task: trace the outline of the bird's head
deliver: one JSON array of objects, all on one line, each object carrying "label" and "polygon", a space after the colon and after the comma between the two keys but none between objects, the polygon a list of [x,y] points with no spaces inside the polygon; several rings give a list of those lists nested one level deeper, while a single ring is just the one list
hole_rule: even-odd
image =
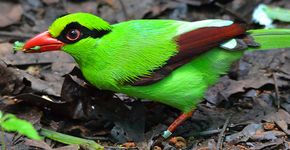
[{"label": "bird's head", "polygon": [[111,26],[107,22],[100,18],[94,15],[86,13],[73,13],[75,14],[70,14],[59,18],[54,21],[49,27],[48,31],[43,32],[28,40],[24,45],[22,49],[25,52],[30,53],[41,52],[61,50],[70,51],[77,51],[74,46],[81,41],[87,39],[95,38],[99,38],[111,31]]}]

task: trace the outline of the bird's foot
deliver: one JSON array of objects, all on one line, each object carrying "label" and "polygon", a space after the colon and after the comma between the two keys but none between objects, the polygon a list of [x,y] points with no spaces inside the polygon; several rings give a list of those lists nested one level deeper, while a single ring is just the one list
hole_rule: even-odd
[{"label": "bird's foot", "polygon": [[157,135],[154,139],[153,137],[154,142],[151,147],[151,149],[156,149],[156,147],[161,147],[161,148],[163,147],[163,143],[167,138],[171,136],[171,135],[176,129],[179,125],[180,125],[186,120],[190,117],[192,116],[193,112],[192,110],[191,112],[185,113],[183,113],[176,119],[175,120],[167,129],[167,130],[163,132],[163,133],[158,136]]}]

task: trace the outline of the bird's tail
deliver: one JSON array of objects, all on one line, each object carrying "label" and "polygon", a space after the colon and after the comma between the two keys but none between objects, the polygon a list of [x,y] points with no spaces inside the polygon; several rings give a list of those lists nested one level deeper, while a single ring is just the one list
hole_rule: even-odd
[{"label": "bird's tail", "polygon": [[253,37],[255,42],[259,43],[261,45],[258,47],[252,47],[248,48],[249,51],[264,50],[274,49],[283,48],[290,48],[290,29],[260,29],[256,30],[249,30],[248,33]]}]

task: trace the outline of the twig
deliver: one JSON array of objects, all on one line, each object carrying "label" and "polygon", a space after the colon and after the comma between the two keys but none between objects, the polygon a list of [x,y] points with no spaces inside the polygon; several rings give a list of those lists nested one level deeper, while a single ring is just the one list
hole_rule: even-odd
[{"label": "twig", "polygon": [[218,2],[214,2],[213,4],[220,8],[224,11],[238,20],[244,23],[248,24],[250,23],[246,20],[242,18],[244,17],[242,17],[235,12],[234,12],[231,10],[227,8],[222,4],[221,4]]},{"label": "twig", "polygon": [[231,116],[227,118],[222,129],[222,130],[219,135],[217,144],[217,148],[216,149],[218,150],[222,149],[223,140],[224,136],[224,133],[229,123],[229,121],[231,117]]},{"label": "twig", "polygon": [[119,0],[119,2],[121,6],[122,10],[126,20],[129,20],[129,16],[127,12],[126,8],[122,0]]},{"label": "twig", "polygon": [[275,90],[275,96],[277,103],[277,108],[280,109],[280,97],[279,90],[277,82],[277,77],[274,71],[272,74],[274,82]]},{"label": "twig", "polygon": [[22,38],[27,39],[33,37],[33,35],[32,34],[24,33],[26,34],[20,33],[10,32],[4,31],[0,31],[0,36],[5,36],[17,38]]},{"label": "twig", "polygon": [[221,129],[213,129],[215,130],[211,130],[199,132],[195,132],[189,135],[192,136],[207,136],[219,133],[223,130]]}]

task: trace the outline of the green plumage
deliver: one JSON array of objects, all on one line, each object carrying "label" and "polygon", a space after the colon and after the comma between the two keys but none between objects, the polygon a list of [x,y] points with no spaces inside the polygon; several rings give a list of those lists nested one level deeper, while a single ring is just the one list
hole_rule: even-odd
[{"label": "green plumage", "polygon": [[[101,19],[95,16],[82,13],[70,15],[57,19],[50,27],[49,31],[54,37],[58,36],[68,23],[77,22],[90,29],[103,30],[111,30],[111,32],[100,38],[87,37],[73,44],[66,44],[63,48],[64,51],[73,56],[79,65],[83,74],[88,81],[95,86],[101,89],[111,90],[124,93],[130,96],[147,99],[160,102],[179,109],[184,112],[188,112],[195,108],[196,104],[201,101],[207,88],[215,83],[221,75],[227,72],[231,64],[242,56],[245,51],[235,51],[237,52],[228,51],[218,47],[211,50],[193,59],[188,63],[178,68],[165,78],[158,82],[150,85],[142,86],[131,86],[125,83],[131,82],[142,76],[148,76],[156,69],[166,64],[167,60],[178,52],[178,46],[176,41],[176,37],[187,32],[204,27],[220,27],[232,24],[232,21],[216,20],[209,20],[192,23],[188,22],[168,20],[136,20],[110,25]],[[259,50],[290,47],[290,30],[284,29],[285,30],[274,29],[270,30],[253,30],[248,33],[253,36],[256,42],[261,44],[261,47],[255,48],[249,48],[246,50]]]},{"label": "green plumage", "polygon": [[[150,75],[151,71],[162,65],[173,55],[177,52],[176,44],[172,38],[175,34],[174,26],[170,26],[172,21],[167,21],[149,22],[140,20],[139,22],[131,21],[114,25],[112,27],[113,31],[100,39],[88,38],[81,40],[75,44],[63,46],[64,51],[72,55],[76,60],[80,66],[86,78],[93,84],[102,89],[106,89],[115,90],[119,89],[122,83],[134,80],[139,76]],[[168,35],[165,38],[164,35]]]}]

